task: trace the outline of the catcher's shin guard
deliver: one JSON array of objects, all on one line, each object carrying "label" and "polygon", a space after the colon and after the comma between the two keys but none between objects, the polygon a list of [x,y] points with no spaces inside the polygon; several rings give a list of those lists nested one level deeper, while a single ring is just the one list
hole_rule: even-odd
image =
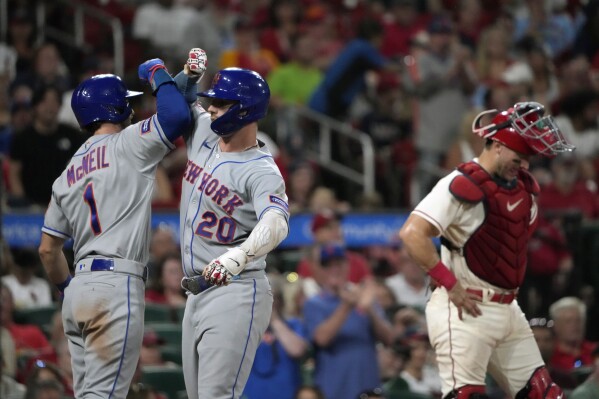
[{"label": "catcher's shin guard", "polygon": [[548,371],[544,365],[535,370],[531,377],[524,388],[518,392],[515,399],[564,399],[565,397],[562,389],[552,381],[552,379]]},{"label": "catcher's shin guard", "polygon": [[490,397],[486,394],[486,390],[484,385],[466,385],[459,388],[455,389],[446,395],[444,399],[487,399]]}]

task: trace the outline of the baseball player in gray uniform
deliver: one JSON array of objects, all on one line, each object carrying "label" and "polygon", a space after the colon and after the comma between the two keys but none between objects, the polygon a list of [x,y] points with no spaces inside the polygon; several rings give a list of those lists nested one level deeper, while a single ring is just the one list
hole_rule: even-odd
[{"label": "baseball player in gray uniform", "polygon": [[[92,135],[76,153],[53,186],[52,197],[45,216],[39,252],[48,276],[64,294],[62,317],[72,359],[75,397],[80,398],[125,398],[138,362],[143,334],[144,296],[146,269],[149,253],[151,202],[156,166],[174,146],[171,142],[192,124],[189,108],[160,59],[153,59],[139,66],[139,77],[150,83],[157,98],[157,114],[141,122],[131,124],[133,112],[126,98],[143,93],[128,91],[121,79],[114,75],[97,75],[82,82],[74,92],[71,104],[81,128]],[[72,280],[62,249],[64,242],[72,237],[75,256],[75,276]]]},{"label": "baseball player in gray uniform", "polygon": [[[266,81],[254,71],[236,68],[223,69],[216,74],[209,90],[197,94],[208,99],[211,105],[205,110],[196,100],[196,83],[205,69],[206,56],[202,49],[192,49],[184,71],[174,79],[192,104],[195,126],[191,134],[186,137],[188,162],[183,178],[180,223],[180,233],[185,276],[182,285],[190,290],[182,323],[183,366],[187,393],[190,399],[235,399],[240,397],[249,375],[257,348],[270,320],[273,298],[265,272],[265,258],[288,234],[288,208],[284,182],[279,170],[266,146],[257,140],[257,121],[266,115],[270,94]],[[190,288],[199,278],[205,278],[212,286],[201,292]]]}]

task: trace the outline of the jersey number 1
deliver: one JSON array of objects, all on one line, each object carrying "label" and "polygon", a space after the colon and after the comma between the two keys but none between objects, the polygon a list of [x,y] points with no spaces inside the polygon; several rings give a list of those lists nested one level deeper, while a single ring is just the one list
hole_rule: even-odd
[{"label": "jersey number 1", "polygon": [[94,234],[95,235],[99,235],[102,231],[98,214],[95,198],[94,199],[93,183],[89,183],[86,187],[83,196],[84,200],[90,208],[90,222],[91,228]]}]

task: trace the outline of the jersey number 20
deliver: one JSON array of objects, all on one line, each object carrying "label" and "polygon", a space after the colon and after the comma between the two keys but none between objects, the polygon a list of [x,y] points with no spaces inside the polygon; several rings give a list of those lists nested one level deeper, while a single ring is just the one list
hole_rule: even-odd
[{"label": "jersey number 20", "polygon": [[85,201],[89,207],[90,211],[90,224],[94,235],[99,235],[102,231],[98,214],[95,198],[94,199],[93,183],[90,182],[86,187],[83,196]]},{"label": "jersey number 20", "polygon": [[196,234],[210,239],[214,236],[213,229],[218,223],[216,230],[216,236],[219,242],[227,243],[231,241],[234,237],[236,225],[234,219],[227,217],[223,217],[219,219],[215,213],[208,211],[202,215],[203,221],[198,226],[196,230]]}]

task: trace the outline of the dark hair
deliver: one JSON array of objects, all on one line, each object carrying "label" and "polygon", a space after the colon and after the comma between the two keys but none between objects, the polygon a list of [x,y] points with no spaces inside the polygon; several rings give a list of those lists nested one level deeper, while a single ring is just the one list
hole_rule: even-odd
[{"label": "dark hair", "polygon": [[34,107],[43,101],[45,97],[48,92],[53,91],[57,94],[58,101],[62,106],[62,92],[57,86],[49,84],[51,85],[45,85],[41,87],[34,91],[31,102],[31,105]]},{"label": "dark hair", "polygon": [[[181,257],[179,253],[169,253],[162,258],[156,267],[156,272],[154,273],[155,277],[149,283],[147,288],[152,289],[161,293],[164,293],[164,287],[162,279],[162,275],[164,268],[165,264],[170,260],[174,260],[181,261]],[[184,292],[182,288],[182,293]]]},{"label": "dark hair", "polygon": [[370,41],[375,38],[382,36],[383,32],[382,26],[380,22],[374,19],[365,19],[360,21],[358,25],[356,33],[356,37],[362,39]]}]

